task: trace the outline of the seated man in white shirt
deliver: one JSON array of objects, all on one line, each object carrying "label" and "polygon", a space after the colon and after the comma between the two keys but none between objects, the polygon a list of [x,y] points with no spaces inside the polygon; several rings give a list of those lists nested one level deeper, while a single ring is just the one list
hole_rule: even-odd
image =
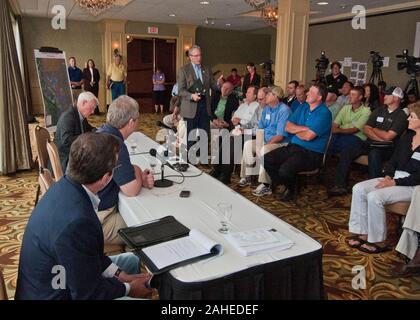
[{"label": "seated man in white shirt", "polygon": [[256,100],[257,98],[258,88],[255,86],[250,86],[247,90],[245,99],[243,102],[234,113],[232,119],[232,123],[236,128],[239,126],[244,129],[252,129],[254,124],[250,121],[253,119],[255,113],[259,106],[259,104]]}]

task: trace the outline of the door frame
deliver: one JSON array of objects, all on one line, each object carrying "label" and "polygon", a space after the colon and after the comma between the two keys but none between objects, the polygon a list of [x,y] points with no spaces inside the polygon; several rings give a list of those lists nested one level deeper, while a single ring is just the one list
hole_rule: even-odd
[{"label": "door frame", "polygon": [[[179,63],[178,55],[179,53],[179,37],[173,36],[156,35],[144,34],[132,34],[126,33],[124,36],[125,39],[124,44],[124,52],[127,52],[127,38],[128,36],[133,38],[134,39],[152,39],[154,38],[166,40],[176,40],[176,48],[177,46],[176,55],[176,73],[177,73],[181,66]],[[126,62],[127,64],[127,69],[128,67],[128,62]]]}]

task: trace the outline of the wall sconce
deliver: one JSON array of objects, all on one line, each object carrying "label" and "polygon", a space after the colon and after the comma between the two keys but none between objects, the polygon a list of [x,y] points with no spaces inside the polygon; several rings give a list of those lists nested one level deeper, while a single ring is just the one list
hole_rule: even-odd
[{"label": "wall sconce", "polygon": [[112,41],[112,47],[113,49],[117,49],[121,46],[120,45],[118,41],[114,41],[113,43]]}]

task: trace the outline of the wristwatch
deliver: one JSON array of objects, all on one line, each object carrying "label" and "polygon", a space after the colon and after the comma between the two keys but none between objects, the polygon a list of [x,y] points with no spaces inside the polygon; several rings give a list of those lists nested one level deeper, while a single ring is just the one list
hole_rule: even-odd
[{"label": "wristwatch", "polygon": [[120,268],[118,268],[113,277],[118,279],[120,274],[122,271]]}]

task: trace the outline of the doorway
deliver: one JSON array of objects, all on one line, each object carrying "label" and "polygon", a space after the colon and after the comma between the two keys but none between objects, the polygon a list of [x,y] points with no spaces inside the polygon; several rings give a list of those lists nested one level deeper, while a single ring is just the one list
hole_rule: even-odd
[{"label": "doorway", "polygon": [[150,113],[154,112],[153,94],[153,88],[152,77],[155,70],[159,67],[165,75],[165,96],[164,111],[168,112],[172,89],[176,81],[176,39],[136,38],[127,44],[127,74],[128,86],[127,91],[129,96],[137,100],[140,106],[140,113]]}]

